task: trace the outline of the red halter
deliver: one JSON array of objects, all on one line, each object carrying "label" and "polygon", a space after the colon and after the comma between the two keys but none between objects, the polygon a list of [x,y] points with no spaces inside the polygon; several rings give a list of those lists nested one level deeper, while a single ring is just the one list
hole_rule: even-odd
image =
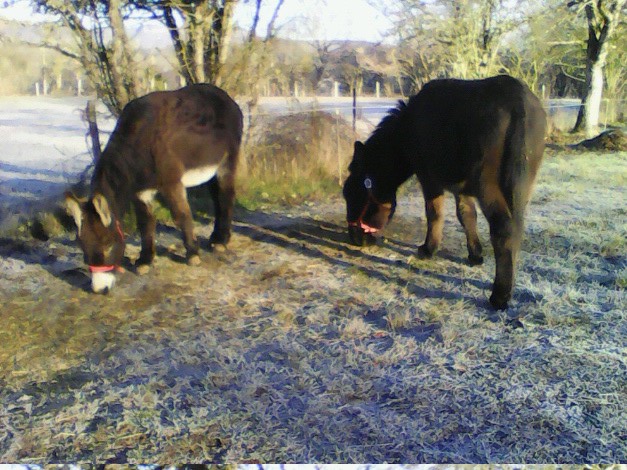
[{"label": "red halter", "polygon": [[371,204],[374,204],[379,206],[384,205],[376,199],[373,194],[372,187],[372,181],[370,177],[366,177],[364,180],[364,185],[367,190],[368,194],[368,198],[365,205],[360,214],[358,218],[354,221],[348,221],[349,226],[358,226],[366,233],[375,233],[379,230],[377,228],[370,226],[363,221],[363,218]]},{"label": "red halter", "polygon": [[[113,265],[105,265],[99,266],[89,265],[88,268],[91,273],[102,273],[109,272],[114,270],[118,272],[122,272],[125,270],[119,266]],[[115,224],[116,230],[122,241],[125,239],[124,234],[121,228],[121,225],[117,219]]]}]

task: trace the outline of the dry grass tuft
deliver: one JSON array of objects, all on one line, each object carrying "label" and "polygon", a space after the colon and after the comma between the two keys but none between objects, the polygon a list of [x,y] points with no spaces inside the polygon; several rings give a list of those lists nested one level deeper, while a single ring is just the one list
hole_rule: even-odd
[{"label": "dry grass tuft", "polygon": [[251,127],[249,139],[243,151],[244,159],[239,176],[238,201],[247,208],[253,209],[278,203],[300,204],[312,199],[327,198],[329,194],[334,194],[347,175],[347,167],[351,157],[355,133],[342,117],[313,109],[311,111],[276,117],[261,116]]},{"label": "dry grass tuft", "polygon": [[319,111],[312,111],[276,117],[261,117],[251,131],[251,137],[245,152],[246,156],[245,173],[247,177],[261,177],[304,178],[317,175],[321,172],[341,179],[345,172],[352,150],[355,135],[351,127],[341,116]]}]

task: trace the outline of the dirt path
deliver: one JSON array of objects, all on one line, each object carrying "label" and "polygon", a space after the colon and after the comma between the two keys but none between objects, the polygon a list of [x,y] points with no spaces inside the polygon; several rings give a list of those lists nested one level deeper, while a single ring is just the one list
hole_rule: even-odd
[{"label": "dirt path", "polygon": [[[158,231],[159,256],[152,272],[141,277],[128,270],[108,296],[92,295],[76,244],[68,235],[45,242],[4,238],[0,240],[0,403],[0,461],[134,463],[278,461],[285,462],[462,462],[625,461],[626,455],[627,324],[625,235],[627,212],[615,202],[627,174],[627,156],[621,153],[602,162],[581,157],[554,157],[546,162],[530,214],[513,305],[504,315],[496,314],[487,306],[494,266],[484,219],[478,224],[487,259],[482,267],[467,266],[464,240],[449,203],[444,246],[437,260],[421,261],[412,256],[424,229],[421,198],[414,187],[405,190],[385,244],[360,251],[347,244],[340,199],[276,213],[239,211],[228,252],[204,253],[202,266],[188,267],[182,261],[183,248],[177,230],[162,225]],[[130,234],[129,258],[138,256],[137,236]],[[211,230],[200,223],[199,236],[207,241]]]}]

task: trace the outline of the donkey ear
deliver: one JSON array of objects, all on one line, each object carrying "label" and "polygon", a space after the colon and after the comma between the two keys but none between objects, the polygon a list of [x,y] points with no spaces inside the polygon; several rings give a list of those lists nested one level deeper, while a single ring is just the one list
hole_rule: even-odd
[{"label": "donkey ear", "polygon": [[93,196],[92,200],[94,207],[100,218],[102,223],[105,227],[109,227],[112,222],[112,217],[107,200],[102,194],[97,193]]},{"label": "donkey ear", "polygon": [[73,217],[79,233],[80,234],[82,223],[82,211],[80,201],[70,192],[65,192],[64,197],[65,207],[68,214]]},{"label": "donkey ear", "polygon": [[354,141],[354,151],[353,158],[349,166],[349,171],[354,172],[358,172],[362,170],[363,164],[364,144],[360,141]]},{"label": "donkey ear", "polygon": [[361,141],[355,141],[354,144],[354,158],[360,158],[362,157],[365,146]]}]

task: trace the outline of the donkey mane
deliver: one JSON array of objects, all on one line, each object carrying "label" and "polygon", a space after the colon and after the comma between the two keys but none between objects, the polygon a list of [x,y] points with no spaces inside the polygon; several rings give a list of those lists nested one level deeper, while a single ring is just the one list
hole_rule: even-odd
[{"label": "donkey mane", "polygon": [[121,142],[120,136],[114,135],[96,165],[92,180],[92,186],[93,190],[103,192],[110,204],[114,204],[114,209],[116,213],[116,217],[123,217],[128,210],[130,201],[134,190],[133,177],[133,173],[137,170],[133,167],[134,159],[127,157],[131,150],[128,146]]},{"label": "donkey mane", "polygon": [[407,108],[407,103],[403,100],[398,100],[395,108],[390,108],[385,116],[376,127],[374,132],[384,132],[391,127],[395,126],[398,120]]},{"label": "donkey mane", "polygon": [[145,158],[137,158],[138,151],[142,153],[142,157],[149,153],[149,149],[138,146],[134,140],[139,124],[154,121],[154,112],[144,100],[135,100],[128,103],[125,107],[112,134],[95,167],[92,179],[92,188],[97,191],[102,191],[113,206],[117,217],[123,217],[128,210],[134,193],[136,192],[137,176],[144,172],[145,164]]}]

